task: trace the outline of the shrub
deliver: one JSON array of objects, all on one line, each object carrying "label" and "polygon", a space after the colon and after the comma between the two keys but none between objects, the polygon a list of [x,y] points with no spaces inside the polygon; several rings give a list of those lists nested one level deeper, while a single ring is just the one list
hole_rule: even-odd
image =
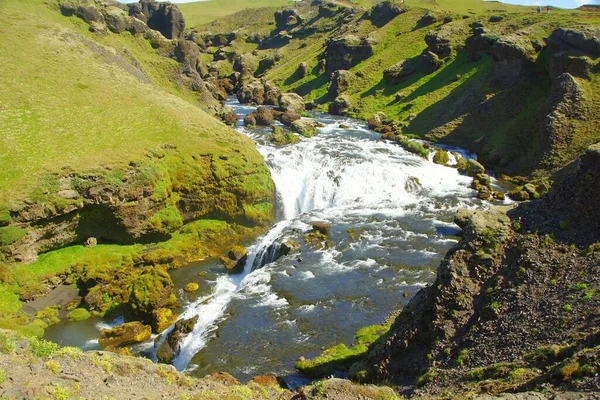
[{"label": "shrub", "polygon": [[32,353],[38,357],[50,357],[54,355],[58,350],[59,346],[55,343],[51,342],[35,337],[31,337],[27,339],[29,339]]}]

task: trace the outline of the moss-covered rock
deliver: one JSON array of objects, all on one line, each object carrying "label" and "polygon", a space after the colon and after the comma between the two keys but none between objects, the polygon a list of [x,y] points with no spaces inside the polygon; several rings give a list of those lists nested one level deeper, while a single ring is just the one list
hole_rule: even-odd
[{"label": "moss-covered rock", "polygon": [[442,165],[446,165],[449,161],[449,157],[447,152],[443,150],[437,150],[434,155],[433,158],[433,162],[436,164]]},{"label": "moss-covered rock", "polygon": [[187,284],[186,284],[184,288],[185,291],[189,293],[193,293],[199,290],[199,284],[195,282],[191,282]]},{"label": "moss-covered rock", "polygon": [[318,124],[315,120],[311,119],[301,119],[292,122],[291,127],[294,131],[306,137],[311,137],[318,132]]},{"label": "moss-covered rock", "polygon": [[91,315],[89,311],[83,308],[77,308],[67,314],[67,319],[71,321],[80,321],[88,319]]},{"label": "moss-covered rock", "polygon": [[152,331],[155,333],[159,333],[165,330],[177,320],[177,315],[173,313],[172,309],[164,308],[160,308],[152,311]]},{"label": "moss-covered rock", "polygon": [[102,329],[99,344],[103,347],[113,346],[118,347],[131,344],[140,343],[147,340],[151,337],[151,327],[140,322],[129,322],[111,329]]},{"label": "moss-covered rock", "polygon": [[151,314],[153,310],[174,304],[176,301],[173,291],[174,286],[169,275],[165,269],[160,267],[153,267],[148,268],[133,281],[130,286],[130,295],[129,302],[133,310],[146,314]]}]

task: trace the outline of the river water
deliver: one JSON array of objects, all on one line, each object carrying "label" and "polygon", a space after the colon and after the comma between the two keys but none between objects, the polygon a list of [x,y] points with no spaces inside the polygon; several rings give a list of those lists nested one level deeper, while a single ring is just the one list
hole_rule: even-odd
[{"label": "river water", "polygon": [[[312,138],[301,138],[299,143],[281,147],[272,146],[267,139],[270,129],[246,129],[241,122],[237,129],[253,139],[268,165],[277,190],[277,222],[266,235],[246,245],[249,254],[244,273],[228,276],[217,260],[207,260],[172,272],[181,305],[180,318],[200,317],[193,331],[186,339],[173,365],[199,377],[216,370],[229,372],[241,380],[264,374],[286,375],[294,372],[293,365],[299,356],[313,357],[323,348],[339,343],[352,344],[354,332],[362,327],[381,323],[391,311],[401,308],[420,288],[434,280],[437,267],[447,250],[457,242],[458,229],[452,222],[455,211],[461,207],[484,207],[470,187],[471,179],[460,175],[453,168],[440,166],[409,153],[396,144],[380,140],[380,135],[369,130],[362,121],[316,113],[315,118],[325,126]],[[48,329],[47,338],[66,345],[73,345],[88,349],[98,348],[97,339],[101,328],[116,325],[124,321],[120,318],[62,323]],[[315,221],[331,222],[330,248],[318,249],[304,243],[304,235]],[[302,246],[298,251],[273,261],[269,255],[275,254],[279,244],[291,238]],[[153,358],[154,340],[134,347],[132,351]],[[231,99],[228,103],[242,117],[254,109]],[[195,295],[186,294],[181,288],[190,281],[198,282],[201,290]],[[449,149],[470,157],[459,149]]]}]

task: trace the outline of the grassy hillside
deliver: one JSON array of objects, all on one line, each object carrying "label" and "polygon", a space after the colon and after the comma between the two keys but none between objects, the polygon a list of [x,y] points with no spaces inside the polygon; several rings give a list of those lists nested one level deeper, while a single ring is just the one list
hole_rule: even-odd
[{"label": "grassy hillside", "polygon": [[[494,82],[495,64],[490,56],[484,56],[476,61],[471,60],[464,49],[466,39],[472,35],[472,23],[479,23],[488,35],[521,37],[543,46],[545,40],[557,27],[599,26],[600,17],[597,13],[555,9],[549,14],[537,14],[535,8],[474,0],[452,1],[437,1],[438,8],[434,9],[433,2],[419,2],[408,0],[406,6],[408,10],[383,26],[377,26],[363,17],[362,11],[355,13],[353,19],[342,24],[333,22],[339,13],[329,18],[317,16],[316,11],[303,18],[311,21],[309,25],[292,29],[290,44],[263,53],[277,53],[281,59],[265,76],[286,91],[296,91],[324,111],[333,99],[327,95],[329,77],[321,72],[318,65],[326,56],[326,39],[350,35],[368,38],[373,45],[373,55],[350,68],[354,77],[344,94],[351,106],[349,115],[365,119],[380,111],[403,126],[403,132],[436,141],[442,141],[469,148],[480,153],[484,160],[509,173],[527,174],[540,167],[540,159],[546,157],[540,130],[552,84],[546,73],[550,68],[548,54],[543,51],[533,54],[530,61],[534,72],[511,87],[503,87]],[[420,69],[398,84],[389,84],[382,78],[385,69],[405,59],[415,59],[428,47],[425,41],[426,34],[436,32],[449,36],[452,52],[437,71],[429,74]],[[567,163],[600,137],[595,128],[596,118],[578,122],[576,138],[559,154],[552,156],[554,161],[545,163],[553,168]],[[591,107],[597,107],[598,75],[593,73],[589,80],[578,80],[580,86],[586,88]],[[309,73],[303,78],[296,76],[297,67],[303,62],[307,64]],[[423,23],[421,19],[427,12],[436,19],[431,23]],[[492,111],[482,115],[482,103]]]},{"label": "grassy hillside", "polygon": [[[0,96],[0,202],[0,326],[28,325],[26,329],[37,334],[50,321],[39,313],[34,320],[20,311],[23,301],[39,297],[56,286],[56,274],[71,283],[85,284],[84,292],[96,291],[106,293],[94,306],[88,300],[86,307],[101,313],[121,304],[135,304],[134,283],[142,284],[149,299],[161,290],[173,290],[163,271],[195,260],[222,254],[225,246],[260,232],[272,217],[273,185],[264,162],[250,139],[232,130],[198,107],[198,98],[179,83],[181,66],[174,60],[160,54],[143,35],[103,32],[94,34],[80,18],[62,16],[56,1],[1,1],[0,16],[5,22],[0,29],[2,88]],[[98,247],[81,247],[88,237],[98,238]],[[139,299],[143,305],[153,301]]]},{"label": "grassy hillside", "polygon": [[209,23],[227,15],[233,14],[241,10],[266,7],[282,7],[290,4],[290,0],[211,0],[188,3],[183,3],[178,6],[183,13],[188,27],[195,27]]}]

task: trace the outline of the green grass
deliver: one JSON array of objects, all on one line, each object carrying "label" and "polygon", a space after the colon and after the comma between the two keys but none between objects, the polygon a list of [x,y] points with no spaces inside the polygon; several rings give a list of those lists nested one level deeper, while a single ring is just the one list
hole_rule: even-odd
[{"label": "green grass", "polygon": [[353,346],[349,347],[344,344],[339,344],[325,350],[317,358],[298,361],[295,366],[301,372],[313,378],[326,376],[338,371],[345,371],[349,369],[351,365],[363,358],[367,351],[369,345],[375,341],[389,330],[389,326],[374,325],[363,328],[358,331],[355,336],[356,342]]},{"label": "green grass", "polygon": [[[0,3],[0,14],[7,22],[0,30],[0,53],[10,56],[0,58],[0,67],[3,72],[3,89],[0,95],[0,147],[6,150],[0,154],[0,203],[9,202],[13,204],[33,193],[36,187],[42,186],[44,178],[54,173],[83,172],[94,170],[105,171],[145,160],[148,151],[166,144],[177,147],[183,154],[228,152],[234,149],[243,149],[244,155],[257,163],[261,162],[250,141],[227,128],[186,101],[193,99],[174,84],[173,75],[178,67],[175,61],[159,56],[145,39],[128,34],[100,36],[88,32],[87,25],[77,18],[65,18],[39,0],[25,1],[7,0]],[[148,84],[127,72],[133,69],[130,57],[136,57],[152,84]]]},{"label": "green grass", "polygon": [[290,1],[286,0],[211,0],[207,1],[177,4],[184,15],[187,27],[194,27],[209,23],[225,16],[247,9],[269,7],[281,7],[290,5]]}]

